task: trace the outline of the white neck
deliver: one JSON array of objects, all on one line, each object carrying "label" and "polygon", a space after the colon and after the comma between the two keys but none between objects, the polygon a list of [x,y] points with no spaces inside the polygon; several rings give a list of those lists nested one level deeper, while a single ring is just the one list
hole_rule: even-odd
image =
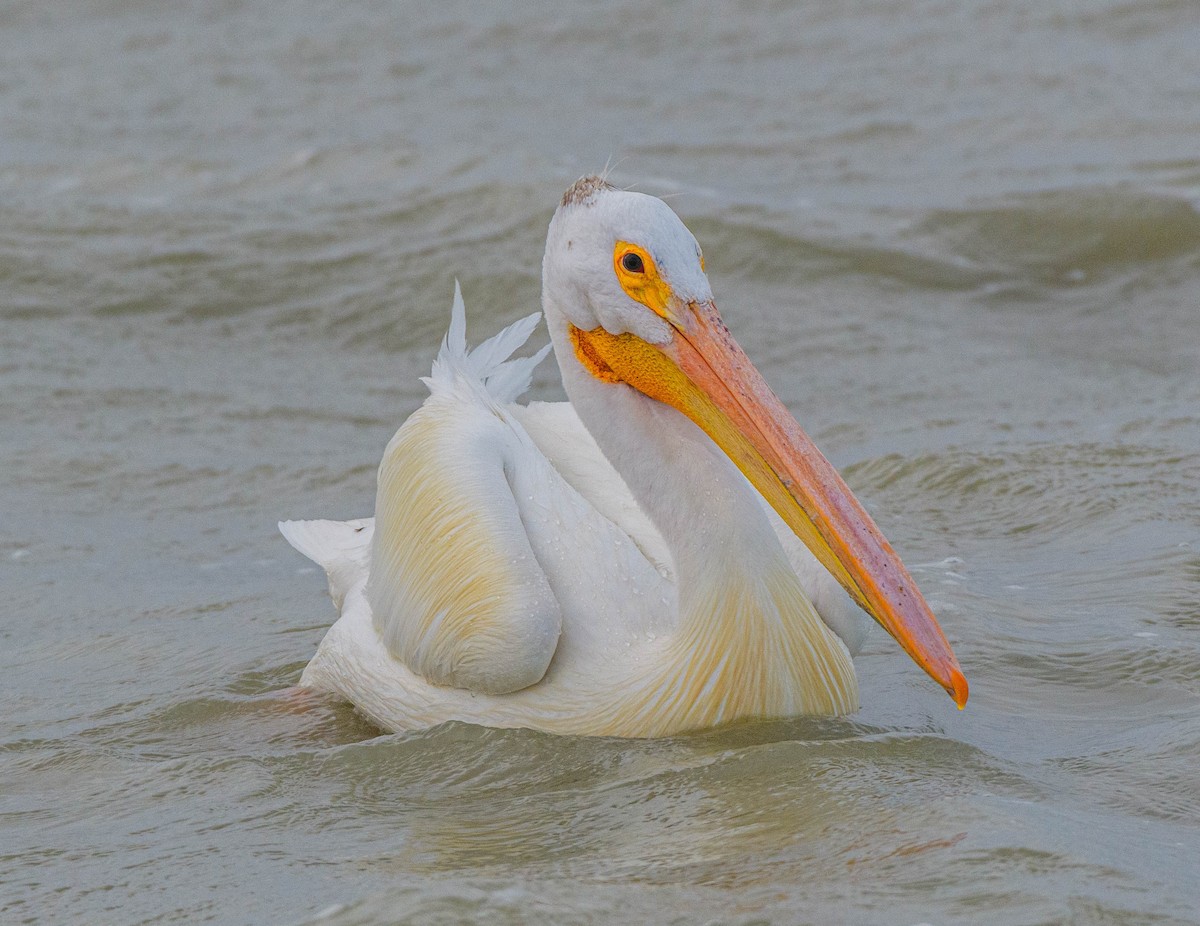
[{"label": "white neck", "polygon": [[721,450],[692,422],[675,410],[625,386],[617,386],[594,379],[575,359],[565,320],[556,312],[548,312],[548,324],[567,393],[579,417],[664,538],[674,560],[682,610],[686,613],[687,592],[727,578],[744,578],[747,568],[759,572],[777,567],[791,569],[755,491]]},{"label": "white neck", "polygon": [[711,439],[681,413],[628,387],[598,381],[576,360],[564,317],[551,309],[545,313],[566,390],[579,417],[664,538],[674,560],[679,608],[672,661],[663,668],[667,684],[656,677],[648,688],[677,692],[669,710],[687,713],[681,725],[705,726],[743,716],[784,716],[799,713],[839,714],[857,708],[857,686],[848,652],[812,608],[767,517],[758,494]]}]

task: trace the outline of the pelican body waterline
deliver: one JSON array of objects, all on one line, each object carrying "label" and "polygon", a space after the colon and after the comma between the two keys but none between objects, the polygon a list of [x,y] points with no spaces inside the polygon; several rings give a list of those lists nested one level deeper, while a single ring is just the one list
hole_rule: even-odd
[{"label": "pelican body waterline", "polygon": [[431,395],[391,440],[381,462],[374,520],[283,522],[286,539],[326,569],[339,617],[303,674],[301,684],[342,694],[383,728],[420,729],[450,720],[578,734],[652,737],[752,717],[847,713],[859,705],[851,652],[861,644],[865,610],[963,707],[967,683],[935,618],[899,558],[843,481],[764,381],[718,316],[697,241],[665,203],[589,176],[568,189],[550,225],[543,265],[543,310],[569,402],[515,404],[544,354],[512,359],[540,319],[534,314],[470,351],[465,344],[465,310],[456,288],[451,327],[427,380]]}]

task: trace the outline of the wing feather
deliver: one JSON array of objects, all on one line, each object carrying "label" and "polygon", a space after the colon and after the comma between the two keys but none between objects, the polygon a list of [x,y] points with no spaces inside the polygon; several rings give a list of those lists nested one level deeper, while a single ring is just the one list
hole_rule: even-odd
[{"label": "wing feather", "polygon": [[377,631],[390,654],[433,683],[495,694],[515,691],[540,681],[553,657],[561,629],[561,612],[545,575],[533,553],[504,470],[519,449],[519,438],[503,419],[478,402],[452,395],[434,395],[406,421],[387,447],[379,472],[371,573],[366,590]]}]

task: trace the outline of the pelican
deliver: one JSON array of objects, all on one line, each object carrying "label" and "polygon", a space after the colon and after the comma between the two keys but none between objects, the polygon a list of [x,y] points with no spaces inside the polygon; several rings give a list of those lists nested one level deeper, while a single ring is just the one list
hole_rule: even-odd
[{"label": "pelican", "polygon": [[[431,394],[388,443],[379,470],[374,519],[282,522],[279,529],[293,546],[325,569],[338,617],[303,673],[299,684],[343,696],[380,727],[399,732],[455,721],[582,735],[656,737],[750,718],[845,714],[859,707],[853,655],[870,614],[962,708],[969,689],[954,654],[911,576],[861,505],[754,368],[717,313],[699,244],[663,201],[586,176],[567,190],[549,226],[542,270],[542,309],[469,351],[464,307],[457,283],[450,327],[426,382]],[[550,345],[557,359],[569,402],[516,404]],[[514,358],[542,315],[552,342],[532,357]]]}]

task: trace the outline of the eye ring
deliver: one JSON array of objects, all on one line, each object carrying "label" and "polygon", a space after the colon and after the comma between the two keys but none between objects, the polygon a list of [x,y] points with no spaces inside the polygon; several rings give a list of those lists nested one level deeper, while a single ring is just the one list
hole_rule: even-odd
[{"label": "eye ring", "polygon": [[630,273],[641,274],[645,273],[645,266],[641,256],[633,252],[628,252],[621,257],[621,265],[624,270]]}]

